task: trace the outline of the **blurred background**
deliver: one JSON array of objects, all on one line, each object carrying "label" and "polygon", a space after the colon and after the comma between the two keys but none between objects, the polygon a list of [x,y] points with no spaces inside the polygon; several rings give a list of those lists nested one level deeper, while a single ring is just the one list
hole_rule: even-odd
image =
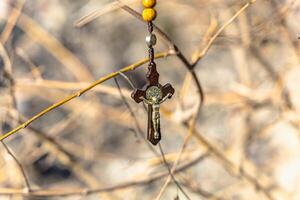
[{"label": "blurred background", "polygon": [[[0,0],[0,111],[1,135],[3,135],[48,107],[85,88],[95,81],[134,63],[136,68],[121,75],[116,74],[86,93],[47,113],[25,128],[5,139],[0,146],[0,199],[81,199],[146,200],[151,199],[174,200],[178,199],[271,200],[300,200],[300,40],[300,0],[260,0],[249,2],[245,0],[159,0],[157,5],[158,17],[155,23],[162,32],[157,32],[159,42],[155,47],[156,52],[162,52],[165,56],[156,60],[162,84],[170,83],[176,88],[176,95],[162,105],[161,112],[162,134],[161,149],[157,146],[153,147],[146,141],[147,115],[143,105],[134,103],[130,96],[132,89],[129,82],[140,88],[146,83],[147,64],[138,63],[148,57],[146,43],[147,27],[129,7],[140,13],[142,9],[141,0],[126,0],[120,1],[98,0]],[[205,95],[204,105],[200,104],[199,85],[195,84],[199,79]],[[162,36],[163,32],[169,39]]]}]

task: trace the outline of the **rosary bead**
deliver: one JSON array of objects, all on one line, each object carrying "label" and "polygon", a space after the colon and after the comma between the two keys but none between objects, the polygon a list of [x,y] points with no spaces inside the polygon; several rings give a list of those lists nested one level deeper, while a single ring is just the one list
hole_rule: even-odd
[{"label": "rosary bead", "polygon": [[156,17],[157,14],[155,10],[151,8],[146,8],[145,10],[144,8],[142,15],[144,20],[148,22],[153,21]]},{"label": "rosary bead", "polygon": [[152,47],[152,46],[156,45],[157,39],[155,34],[151,34],[147,36],[146,37],[146,42],[148,47]]},{"label": "rosary bead", "polygon": [[144,7],[147,8],[153,8],[156,4],[156,0],[143,0],[142,2]]}]

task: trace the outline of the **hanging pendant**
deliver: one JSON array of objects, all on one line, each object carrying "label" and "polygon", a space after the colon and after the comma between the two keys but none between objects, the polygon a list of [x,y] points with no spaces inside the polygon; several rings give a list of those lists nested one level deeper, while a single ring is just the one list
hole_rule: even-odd
[{"label": "hanging pendant", "polygon": [[132,93],[132,97],[135,101],[135,102],[139,103],[143,102],[148,105],[148,120],[147,139],[154,145],[158,144],[161,139],[160,120],[160,105],[167,99],[172,97],[175,91],[171,84],[167,84],[163,86],[159,83],[159,73],[157,72],[156,65],[154,61],[154,49],[153,47],[156,43],[156,37],[153,33],[153,25],[152,21],[156,18],[156,12],[153,8],[157,2],[154,0],[143,0],[143,4],[145,8],[143,12],[143,19],[148,22],[148,28],[149,34],[146,38],[146,42],[149,49],[149,63],[148,72],[146,77],[148,82],[144,89],[137,89]]},{"label": "hanging pendant", "polygon": [[132,93],[132,98],[138,103],[143,102],[148,105],[148,122],[147,139],[154,145],[158,144],[161,139],[160,120],[160,105],[166,100],[172,97],[175,92],[174,88],[169,84],[162,86],[159,82],[159,75],[156,69],[156,65],[152,63],[149,67],[149,71],[147,75],[148,83],[143,90],[137,89]]}]

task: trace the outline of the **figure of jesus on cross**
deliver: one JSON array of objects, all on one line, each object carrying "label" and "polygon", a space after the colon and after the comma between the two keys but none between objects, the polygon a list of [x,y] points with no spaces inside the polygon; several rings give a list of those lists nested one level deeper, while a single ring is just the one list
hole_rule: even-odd
[{"label": "figure of jesus on cross", "polygon": [[156,65],[153,61],[149,65],[149,70],[147,75],[148,83],[143,90],[137,89],[132,93],[132,98],[138,103],[143,102],[148,105],[148,124],[147,139],[154,145],[158,144],[161,139],[160,122],[160,114],[159,110],[160,108],[160,104],[166,100],[172,97],[175,91],[173,87],[169,84],[162,86],[159,82],[159,75],[156,69]]}]

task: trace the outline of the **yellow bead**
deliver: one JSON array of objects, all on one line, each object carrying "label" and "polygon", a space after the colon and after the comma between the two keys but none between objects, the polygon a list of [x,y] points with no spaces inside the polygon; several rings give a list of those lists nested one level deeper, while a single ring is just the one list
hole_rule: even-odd
[{"label": "yellow bead", "polygon": [[147,8],[153,8],[156,4],[156,0],[143,0],[142,2],[144,7]]},{"label": "yellow bead", "polygon": [[157,15],[155,10],[151,8],[146,8],[145,10],[144,8],[142,15],[144,20],[148,22],[152,21],[156,18],[156,14]]}]

